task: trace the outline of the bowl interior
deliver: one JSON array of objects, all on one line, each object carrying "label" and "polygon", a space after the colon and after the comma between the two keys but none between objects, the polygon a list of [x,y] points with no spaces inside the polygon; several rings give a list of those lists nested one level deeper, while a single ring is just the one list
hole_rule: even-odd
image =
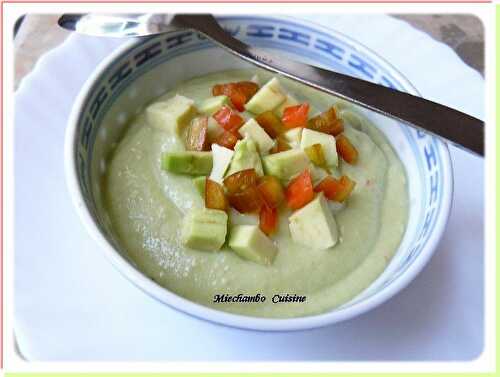
[{"label": "bowl interior", "polygon": [[[97,72],[79,107],[74,154],[78,183],[86,206],[99,230],[122,256],[133,264],[114,237],[112,228],[103,207],[100,194],[100,183],[106,168],[107,159],[123,133],[128,120],[152,100],[180,82],[207,73],[250,66],[217,47],[200,35],[190,31],[180,31],[133,42],[120,51]],[[409,193],[409,222],[403,239],[395,256],[386,270],[371,286],[342,308],[351,307],[376,295],[398,280],[424,250],[431,254],[434,231],[447,215],[448,198],[451,179],[447,149],[439,140],[372,112],[356,108],[384,132],[406,168]],[[285,19],[242,17],[224,17],[219,20],[236,37],[254,45],[296,60],[300,60],[405,91],[417,93],[410,83],[387,63],[368,50],[337,33]]]}]

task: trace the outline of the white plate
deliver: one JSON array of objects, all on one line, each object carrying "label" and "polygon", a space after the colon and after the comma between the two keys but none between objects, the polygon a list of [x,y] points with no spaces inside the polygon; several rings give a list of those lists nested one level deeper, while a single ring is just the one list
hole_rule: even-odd
[{"label": "white plate", "polygon": [[[62,154],[64,128],[71,104],[83,83],[98,62],[118,45],[120,41],[73,36],[60,47],[45,57],[21,86],[16,97],[16,241],[16,331],[21,351],[28,359],[157,360],[263,360],[427,359],[461,359],[475,357],[482,348],[482,293],[483,207],[482,188],[473,187],[474,182],[482,182],[483,161],[451,148],[455,164],[456,193],[454,207],[447,232],[436,255],[421,275],[401,294],[379,308],[360,318],[328,328],[293,334],[274,334],[256,333],[224,328],[188,317],[163,306],[129,285],[104,259],[94,243],[86,234],[71,206],[64,182]],[[403,72],[426,97],[458,108],[477,116],[482,116],[483,84],[480,76],[462,63],[451,50],[401,22],[385,16],[344,16],[306,17],[325,26],[331,25],[378,52]],[[453,90],[451,83],[459,81],[466,91]],[[403,53],[408,45],[412,46],[412,54]],[[437,66],[446,68],[443,72],[433,71]],[[397,34],[398,39],[386,37]]]}]

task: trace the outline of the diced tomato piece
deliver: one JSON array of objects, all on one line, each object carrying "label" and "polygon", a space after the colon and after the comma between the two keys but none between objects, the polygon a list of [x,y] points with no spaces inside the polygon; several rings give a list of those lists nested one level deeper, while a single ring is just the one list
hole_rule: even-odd
[{"label": "diced tomato piece", "polygon": [[323,192],[326,198],[333,201],[342,202],[346,200],[350,195],[355,186],[355,182],[346,176],[343,176],[338,180],[330,176],[328,176],[321,181],[315,188],[314,191],[319,192]]},{"label": "diced tomato piece", "polygon": [[259,191],[255,185],[247,187],[244,189],[235,193],[228,195],[228,199],[231,206],[241,213],[258,213],[262,207],[263,201]]},{"label": "diced tomato piece", "polygon": [[306,169],[298,176],[291,181],[287,187],[285,193],[287,204],[291,209],[297,209],[301,208],[308,203],[314,198],[314,194],[311,176],[309,170]]},{"label": "diced tomato piece", "polygon": [[213,117],[226,131],[235,132],[243,125],[244,119],[240,116],[228,106],[224,106],[216,112]]},{"label": "diced tomato piece", "polygon": [[222,133],[215,138],[214,143],[227,148],[230,149],[234,149],[234,147],[238,140],[238,136],[234,133],[227,131],[223,131]]},{"label": "diced tomato piece", "polygon": [[342,158],[345,161],[351,164],[356,164],[358,157],[358,152],[357,150],[346,136],[341,134],[336,137],[336,148],[338,153]]},{"label": "diced tomato piece", "polygon": [[254,96],[259,89],[259,85],[256,83],[252,81],[241,81],[236,83],[237,86],[240,91],[244,93],[247,98],[247,102]]},{"label": "diced tomato piece", "polygon": [[324,153],[323,148],[321,144],[317,143],[309,146],[304,149],[309,158],[315,165],[323,168],[328,171],[329,171]]},{"label": "diced tomato piece", "polygon": [[224,190],[223,186],[216,182],[206,178],[205,193],[205,204],[206,208],[224,210],[228,209],[228,202]]},{"label": "diced tomato piece", "polygon": [[273,176],[267,175],[260,178],[258,186],[257,186],[267,206],[271,208],[277,208],[284,200],[285,196],[283,188],[279,179]]},{"label": "diced tomato piece", "polygon": [[292,106],[285,108],[283,114],[282,118],[282,122],[286,128],[305,127],[307,124],[308,115],[309,109],[309,104],[307,103],[298,105]]},{"label": "diced tomato piece", "polygon": [[186,149],[192,151],[203,151],[208,149],[208,138],[207,134],[208,128],[208,117],[202,116],[193,119],[188,129],[186,139]]},{"label": "diced tomato piece", "polygon": [[278,225],[278,212],[277,208],[271,208],[264,204],[261,208],[259,218],[259,226],[262,231],[268,236],[272,234],[277,231]]},{"label": "diced tomato piece", "polygon": [[330,176],[326,176],[314,189],[315,192],[323,192],[326,198],[334,201],[337,196],[342,190],[342,186],[340,181]]},{"label": "diced tomato piece", "polygon": [[225,178],[223,183],[226,188],[228,193],[231,194],[241,191],[251,186],[255,186],[257,182],[257,175],[255,169],[251,168],[237,172]]},{"label": "diced tomato piece", "polygon": [[271,111],[266,111],[266,112],[259,114],[255,119],[260,126],[266,131],[271,138],[275,138],[285,131],[285,129],[280,119]]},{"label": "diced tomato piece", "polygon": [[225,95],[229,97],[234,107],[239,111],[244,111],[244,107],[245,103],[249,101],[252,96],[258,91],[259,87],[256,83],[249,81],[243,81],[232,83],[215,85],[212,89],[212,93],[214,96]]},{"label": "diced tomato piece", "polygon": [[236,89],[231,93],[229,94],[229,98],[232,104],[237,110],[241,112],[245,110],[244,106],[247,101],[246,97],[244,93]]},{"label": "diced tomato piece", "polygon": [[307,124],[308,128],[335,136],[343,132],[344,128],[342,120],[337,117],[336,111],[333,106],[326,111],[310,119]]}]

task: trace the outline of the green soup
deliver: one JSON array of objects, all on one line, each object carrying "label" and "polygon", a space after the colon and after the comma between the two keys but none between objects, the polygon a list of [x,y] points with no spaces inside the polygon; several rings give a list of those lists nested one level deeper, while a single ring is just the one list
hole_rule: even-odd
[{"label": "green soup", "polygon": [[[405,171],[400,161],[382,133],[365,119],[360,117],[343,105],[340,114],[345,120],[345,133],[359,152],[359,161],[354,165],[340,162],[339,170],[357,182],[355,189],[345,206],[333,211],[340,238],[335,246],[326,250],[312,250],[291,240],[288,224],[289,210],[281,209],[279,231],[272,238],[279,250],[273,264],[265,266],[242,259],[226,246],[216,252],[192,250],[182,246],[180,235],[182,219],[190,209],[204,206],[203,199],[193,183],[192,177],[161,171],[160,162],[162,152],[183,150],[183,142],[176,136],[157,130],[148,125],[144,114],[140,114],[132,121],[110,160],[103,186],[105,206],[118,239],[131,258],[146,275],[169,290],[192,301],[224,311],[254,316],[283,318],[317,314],[333,309],[349,301],[369,286],[384,270],[397,250],[406,227],[408,214],[408,197]],[[257,70],[238,70],[207,75],[184,82],[157,100],[163,100],[179,94],[194,100],[196,104],[211,96],[211,87],[216,83],[248,80],[257,72],[261,78],[268,79],[271,75]],[[335,103],[335,98],[283,79],[285,88],[299,100],[307,100],[313,108],[322,111]],[[258,224],[258,216],[243,215],[231,209],[229,220],[231,224]],[[245,302],[244,296],[257,296],[261,299],[256,302]],[[239,295],[235,302],[226,302]]]}]

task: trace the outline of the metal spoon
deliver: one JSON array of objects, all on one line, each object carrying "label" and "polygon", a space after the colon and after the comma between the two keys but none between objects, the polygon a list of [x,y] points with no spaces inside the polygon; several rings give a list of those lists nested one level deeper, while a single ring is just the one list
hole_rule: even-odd
[{"label": "metal spoon", "polygon": [[270,71],[275,72],[312,87],[390,117],[414,127],[431,133],[468,151],[484,156],[484,122],[461,112],[425,99],[349,76],[306,64],[285,59],[279,59],[268,53],[237,40],[223,30],[212,15],[204,14],[177,14],[173,15],[157,14],[65,14],[59,20],[59,25],[64,28],[86,34],[99,36],[126,37],[144,36],[182,29],[191,29],[201,33],[231,53],[247,61]]}]

